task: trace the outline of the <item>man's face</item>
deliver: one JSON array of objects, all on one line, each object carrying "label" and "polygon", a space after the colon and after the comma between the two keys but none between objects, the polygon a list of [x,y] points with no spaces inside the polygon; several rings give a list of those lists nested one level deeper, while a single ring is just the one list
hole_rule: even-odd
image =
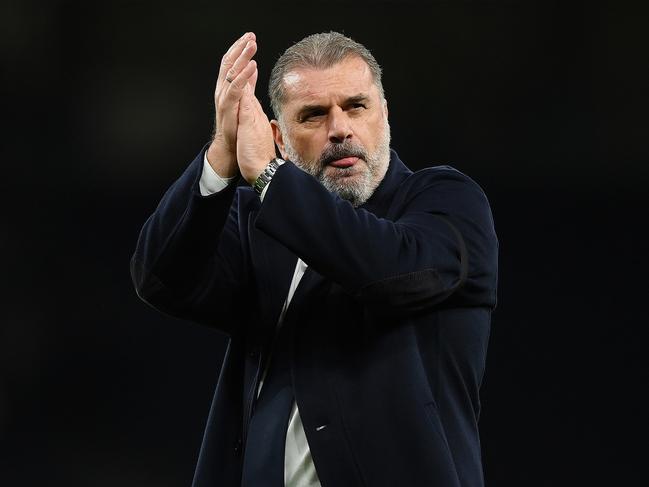
[{"label": "man's face", "polygon": [[348,200],[355,206],[362,204],[369,198],[385,175],[389,161],[390,132],[387,117],[387,106],[373,80],[369,67],[360,57],[349,57],[327,69],[301,68],[288,72],[283,79],[286,96],[281,115],[282,123],[272,122],[275,139],[282,155],[316,178],[329,190]]}]

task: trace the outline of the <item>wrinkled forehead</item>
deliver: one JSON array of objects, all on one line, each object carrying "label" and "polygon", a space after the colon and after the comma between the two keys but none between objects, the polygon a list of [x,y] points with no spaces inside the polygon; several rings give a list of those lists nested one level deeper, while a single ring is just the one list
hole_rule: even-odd
[{"label": "wrinkled forehead", "polygon": [[306,104],[316,104],[321,105],[331,103],[363,93],[378,96],[378,89],[375,84],[370,68],[362,58],[355,56],[351,56],[327,68],[299,67],[288,71],[282,79],[284,90],[284,110],[290,110]]}]

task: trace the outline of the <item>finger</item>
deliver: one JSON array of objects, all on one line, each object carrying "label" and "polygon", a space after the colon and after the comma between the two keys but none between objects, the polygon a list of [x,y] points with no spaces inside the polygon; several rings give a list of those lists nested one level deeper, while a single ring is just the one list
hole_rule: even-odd
[{"label": "finger", "polygon": [[255,98],[250,87],[247,83],[242,91],[242,95],[239,102],[239,119],[240,123],[249,121],[252,115],[254,107],[254,103],[253,99]]},{"label": "finger", "polygon": [[249,86],[249,80],[257,69],[256,61],[250,60],[248,64],[236,77],[229,85],[225,93],[223,100],[227,104],[233,104],[240,100],[246,86]]},{"label": "finger", "polygon": [[253,97],[254,105],[259,112],[264,113],[263,108],[258,98],[253,94]]},{"label": "finger", "polygon": [[241,71],[250,61],[253,57],[257,50],[257,45],[255,41],[251,40],[246,43],[244,48],[239,56],[231,67],[226,72],[224,80],[227,82],[232,82]]},{"label": "finger", "polygon": [[250,86],[253,93],[255,92],[257,80],[258,78],[258,68],[256,68],[254,72],[250,78],[248,82],[249,86]]},{"label": "finger", "polygon": [[238,58],[249,40],[256,40],[255,33],[247,32],[231,45],[227,52],[223,55],[217,80],[217,84],[221,82],[225,79],[225,74],[232,66]]},{"label": "finger", "polygon": [[244,89],[239,104],[239,123],[260,123],[265,120],[267,124],[269,123],[261,104],[253,92],[249,84],[247,84]]},{"label": "finger", "polygon": [[256,35],[252,32],[245,33],[231,45],[227,52],[224,54],[222,59],[229,65],[233,64],[238,57],[245,46],[247,42],[251,40],[256,41]]},{"label": "finger", "polygon": [[220,97],[218,103],[217,117],[220,121],[220,125],[225,133],[233,129],[236,134],[238,113],[240,112],[240,101],[245,89],[251,90],[248,80],[252,74],[256,69],[256,61],[251,61],[247,67],[243,70],[233,82],[228,84],[228,89],[223,91],[223,93]]}]

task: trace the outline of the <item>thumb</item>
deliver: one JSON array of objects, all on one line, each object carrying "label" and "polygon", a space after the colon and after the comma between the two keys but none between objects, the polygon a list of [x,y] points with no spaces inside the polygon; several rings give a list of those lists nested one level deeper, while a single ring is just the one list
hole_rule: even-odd
[{"label": "thumb", "polygon": [[258,77],[258,70],[256,67],[254,72],[251,76],[248,82],[248,84],[251,88],[253,93],[254,94]]},{"label": "thumb", "polygon": [[243,90],[242,96],[240,100],[239,107],[239,116],[242,121],[248,120],[251,118],[254,105],[254,96],[252,93],[252,89],[250,85],[246,84]]}]

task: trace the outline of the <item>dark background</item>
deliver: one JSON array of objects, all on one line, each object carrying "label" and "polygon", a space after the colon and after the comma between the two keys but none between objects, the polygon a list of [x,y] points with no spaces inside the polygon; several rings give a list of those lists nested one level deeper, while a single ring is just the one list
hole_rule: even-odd
[{"label": "dark background", "polygon": [[212,127],[214,83],[221,55],[242,32],[253,30],[258,36],[260,75],[258,93],[267,108],[266,83],[272,64],[285,48],[309,33],[338,29],[368,46],[383,66],[395,149],[412,169],[449,163],[476,179],[490,197],[501,246],[499,306],[494,314],[486,377],[483,386],[481,427],[487,485],[504,486],[647,485],[646,366],[647,235],[645,231],[649,182],[648,61],[647,10],[619,3],[543,1],[328,2],[138,2],[24,1],[3,2],[0,13],[2,66],[2,193],[0,345],[0,483],[4,486],[189,486],[226,339],[214,330],[162,316],[136,298],[127,268],[139,229],[163,193],[207,141]]}]

